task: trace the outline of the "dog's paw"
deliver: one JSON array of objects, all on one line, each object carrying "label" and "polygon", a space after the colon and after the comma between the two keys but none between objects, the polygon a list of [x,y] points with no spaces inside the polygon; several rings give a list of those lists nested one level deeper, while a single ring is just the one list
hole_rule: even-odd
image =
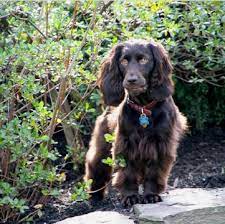
[{"label": "dog's paw", "polygon": [[163,201],[162,200],[162,198],[157,194],[146,194],[145,196],[144,194],[143,201],[141,201],[145,204],[150,203],[155,203]]},{"label": "dog's paw", "polygon": [[135,194],[131,195],[125,196],[122,197],[122,205],[125,207],[131,207],[133,205],[138,203],[139,201],[139,196]]}]

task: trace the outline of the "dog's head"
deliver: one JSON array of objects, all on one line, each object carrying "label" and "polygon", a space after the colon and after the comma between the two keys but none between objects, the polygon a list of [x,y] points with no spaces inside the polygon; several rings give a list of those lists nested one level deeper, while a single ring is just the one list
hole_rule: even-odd
[{"label": "dog's head", "polygon": [[161,101],[173,93],[173,84],[171,78],[172,67],[167,53],[161,44],[151,41],[150,42],[143,40],[134,40],[119,44],[112,49],[108,57],[102,64],[98,81],[101,90],[103,94],[104,102],[108,105],[117,106],[124,98],[126,88],[130,96],[137,96],[141,94],[146,93],[153,99]]}]

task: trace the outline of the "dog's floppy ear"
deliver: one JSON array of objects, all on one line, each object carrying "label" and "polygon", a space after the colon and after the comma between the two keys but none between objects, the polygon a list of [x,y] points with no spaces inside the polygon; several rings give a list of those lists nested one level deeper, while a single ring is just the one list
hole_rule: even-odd
[{"label": "dog's floppy ear", "polygon": [[111,51],[109,55],[103,62],[101,66],[98,81],[98,85],[103,94],[104,103],[107,105],[114,106],[118,106],[122,101],[124,97],[125,93],[122,83],[123,81],[123,77],[121,72],[119,68],[119,59],[121,55],[122,48],[125,47],[121,44],[117,44]]},{"label": "dog's floppy ear", "polygon": [[161,44],[153,41],[151,41],[150,44],[150,48],[153,56],[154,64],[154,68],[151,75],[150,85],[152,93],[151,92],[152,97],[156,99],[157,100],[162,100],[174,93],[173,92],[174,90],[172,79],[172,71],[173,67],[172,66],[167,52]]}]

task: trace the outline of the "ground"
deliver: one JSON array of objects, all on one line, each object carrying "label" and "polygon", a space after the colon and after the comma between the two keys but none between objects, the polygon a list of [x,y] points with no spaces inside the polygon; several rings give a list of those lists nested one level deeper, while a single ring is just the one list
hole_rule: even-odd
[{"label": "ground", "polygon": [[[219,128],[211,128],[200,133],[196,133],[191,135],[187,135],[183,140],[178,150],[178,155],[177,160],[173,168],[171,176],[169,180],[169,186],[177,188],[190,187],[215,188],[216,187],[225,187],[225,129]],[[113,188],[111,189],[108,197],[100,203],[95,205],[91,205],[87,202],[75,202],[73,203],[69,202],[70,195],[70,191],[75,181],[72,180],[66,184],[61,198],[50,203],[44,211],[44,215],[36,223],[52,223],[66,218],[83,214],[98,210],[112,210],[124,213],[129,213],[129,209],[123,209]]]}]

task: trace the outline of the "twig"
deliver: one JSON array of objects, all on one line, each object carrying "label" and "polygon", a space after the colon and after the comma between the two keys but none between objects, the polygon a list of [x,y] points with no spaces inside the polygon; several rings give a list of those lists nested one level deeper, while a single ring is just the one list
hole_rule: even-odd
[{"label": "twig", "polygon": [[20,20],[30,23],[46,40],[47,38],[47,37],[36,25],[27,18],[22,18],[17,15],[13,12],[9,15],[11,15]]},{"label": "twig", "polygon": [[55,108],[54,107],[52,118],[50,122],[49,129],[48,138],[49,136],[48,147],[49,147],[51,143],[52,136],[54,132],[56,124],[57,115],[59,110],[61,106],[66,88],[67,81],[67,77],[63,77],[60,83],[60,87],[57,99],[56,101]]},{"label": "twig", "polygon": [[[54,86],[46,92],[37,97],[36,100],[40,99],[41,98],[47,93],[51,92],[53,90],[58,86],[60,85],[58,84],[57,84]],[[28,103],[16,111],[15,110],[15,114],[19,113],[28,106],[31,105],[31,102]]]},{"label": "twig", "polygon": [[176,78],[181,80],[190,84],[191,83],[187,80],[176,75],[175,76]]},{"label": "twig", "polygon": [[219,87],[225,87],[222,85],[220,85],[209,80],[203,77],[198,73],[197,72],[197,76],[204,80],[206,82],[214,86]]},{"label": "twig", "polygon": [[27,219],[32,216],[33,216],[37,213],[39,209],[35,210],[34,212],[30,213],[26,216],[17,222],[20,223],[24,223],[22,222],[27,220],[25,219]]},{"label": "twig", "polygon": [[94,86],[90,91],[89,93],[88,91],[88,94],[81,98],[81,99],[76,105],[66,116],[61,119],[61,121],[63,121],[68,118],[71,114],[72,113],[79,107],[77,106],[81,106],[79,105],[85,102],[83,101],[87,100],[85,99],[90,96],[90,95],[95,89],[97,87],[97,83],[95,83]]},{"label": "twig", "polygon": [[36,25],[29,20],[26,21],[31,24],[46,40],[47,38],[47,37]]},{"label": "twig", "polygon": [[109,182],[102,187],[96,190],[92,191],[87,191],[88,194],[90,194],[98,192],[104,189],[108,186],[109,186],[112,181],[112,178]]},{"label": "twig", "polygon": [[0,15],[0,20],[2,20],[6,19],[12,15],[10,12],[9,14],[8,14],[1,16]]},{"label": "twig", "polygon": [[62,75],[62,78],[60,83],[60,87],[54,110],[53,109],[53,114],[48,130],[48,135],[49,139],[48,143],[48,147],[50,146],[52,137],[55,129],[57,117],[59,111],[62,105],[64,95],[66,87],[67,81],[67,79],[71,73],[73,67],[76,67],[77,61],[76,61],[80,53],[80,52],[85,45],[86,43],[87,35],[90,29],[94,26],[96,19],[96,17],[97,7],[96,7],[93,13],[93,15],[88,27],[85,33],[80,46],[77,50],[72,59],[64,75]]},{"label": "twig", "polygon": [[45,5],[46,19],[46,25],[45,23],[46,27],[46,37],[48,37],[48,24],[49,12],[48,7],[48,3],[47,1]]},{"label": "twig", "polygon": [[106,4],[103,0],[104,4],[104,5],[100,11],[100,15],[101,14],[115,1],[113,0],[109,0]]}]

